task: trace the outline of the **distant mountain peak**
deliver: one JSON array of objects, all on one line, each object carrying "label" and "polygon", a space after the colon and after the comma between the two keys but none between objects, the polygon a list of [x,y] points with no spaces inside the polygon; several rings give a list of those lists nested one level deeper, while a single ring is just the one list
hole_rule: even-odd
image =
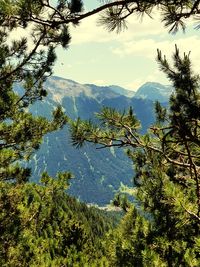
[{"label": "distant mountain peak", "polygon": [[53,100],[59,103],[62,103],[63,98],[66,97],[78,97],[81,95],[95,99],[100,103],[105,99],[110,98],[114,98],[123,95],[127,97],[132,97],[134,93],[119,86],[114,85],[110,86],[100,86],[93,84],[81,84],[72,80],[63,78],[56,76],[52,76],[46,81],[45,86],[48,92],[51,96]]},{"label": "distant mountain peak", "polygon": [[61,78],[56,76],[52,76],[46,81],[45,86],[49,94],[50,93],[52,96],[53,100],[54,100],[57,102],[61,103],[63,98],[67,96],[70,97],[77,97],[81,95],[79,94],[84,94],[89,96],[92,97],[92,93],[90,88],[72,80],[68,79]]},{"label": "distant mountain peak", "polygon": [[[28,166],[32,167],[33,179],[37,182],[43,171],[47,171],[51,176],[55,176],[57,171],[61,171],[70,170],[76,178],[72,180],[70,184],[69,193],[88,203],[96,203],[99,205],[105,205],[110,202],[121,183],[128,185],[132,185],[132,165],[130,161],[121,150],[107,149],[97,151],[95,146],[87,143],[82,149],[78,150],[72,147],[70,134],[68,127],[65,127],[59,131],[56,131],[45,136],[44,141],[40,148],[34,156]],[[94,114],[100,111],[103,106],[114,108],[121,111],[128,110],[130,106],[133,107],[134,112],[141,123],[143,128],[141,130],[143,133],[154,121],[153,105],[152,101],[127,97],[118,93],[113,91],[109,86],[86,85],[80,84],[71,80],[53,76],[46,81],[45,87],[49,93],[47,97],[42,102],[38,101],[30,107],[30,111],[35,115],[40,115],[47,118],[52,118],[52,112],[56,107],[59,102],[68,117],[75,120],[79,117],[84,120],[95,120]]]},{"label": "distant mountain peak", "polygon": [[169,85],[164,85],[157,82],[147,82],[139,88],[135,94],[134,97],[139,98],[148,99],[154,101],[158,100],[158,101],[162,102],[166,102],[168,101],[170,96],[173,91],[173,87]]},{"label": "distant mountain peak", "polygon": [[135,92],[124,88],[120,86],[116,85],[110,85],[109,88],[110,86],[111,90],[121,95],[123,95],[129,97],[133,97],[135,94]]},{"label": "distant mountain peak", "polygon": [[116,98],[120,96],[124,96],[130,98],[134,97],[137,98],[141,98],[150,100],[154,101],[157,100],[161,102],[167,102],[170,96],[173,91],[172,87],[168,85],[164,85],[157,82],[147,82],[139,88],[136,92],[129,90],[117,85],[100,86],[93,84],[81,84],[77,82],[70,79],[63,78],[56,76],[52,76],[47,79],[45,86],[52,99],[57,102],[61,104],[64,97],[70,97],[75,98],[81,96],[81,95],[87,97],[92,98],[96,100],[100,103],[105,99]]}]

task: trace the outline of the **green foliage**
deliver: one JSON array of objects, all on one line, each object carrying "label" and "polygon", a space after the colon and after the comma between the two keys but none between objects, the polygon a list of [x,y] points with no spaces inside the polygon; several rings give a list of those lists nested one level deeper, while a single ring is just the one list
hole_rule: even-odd
[{"label": "green foliage", "polygon": [[[104,8],[101,7],[101,10],[105,10],[104,11],[99,20],[100,24],[104,25],[107,30],[112,31],[117,30],[115,31],[119,32],[127,28],[126,20],[130,15],[136,14],[142,17],[145,15],[152,17],[152,11],[156,8],[160,11],[161,15],[161,19],[165,27],[169,28],[169,32],[176,33],[181,28],[184,32],[186,28],[185,21],[190,17],[194,16],[200,13],[199,1],[194,1],[190,0],[180,1],[172,0],[168,1],[164,0],[153,1],[143,0],[136,0],[138,1],[130,0],[118,1],[104,0]],[[197,17],[197,22],[199,19]],[[196,26],[199,28],[199,25]]]},{"label": "green foliage", "polygon": [[[66,1],[60,0],[51,6],[50,1],[30,0],[8,1],[0,0],[0,85],[1,89],[0,102],[0,224],[1,231],[0,244],[0,266],[109,266],[192,266],[200,266],[199,251],[200,192],[199,163],[199,116],[199,77],[192,74],[189,56],[180,57],[178,48],[174,54],[174,68],[171,68],[165,57],[158,50],[158,58],[161,68],[173,83],[176,91],[170,100],[170,107],[168,111],[157,104],[157,124],[151,128],[149,133],[142,137],[138,131],[139,123],[135,117],[132,110],[122,113],[106,108],[98,115],[102,126],[95,126],[90,122],[83,121],[71,122],[73,144],[82,146],[85,141],[98,143],[103,147],[129,147],[128,156],[134,160],[138,189],[135,194],[141,204],[139,212],[127,205],[126,199],[119,199],[119,205],[123,205],[124,210],[129,210],[116,233],[110,234],[115,238],[108,246],[108,262],[105,257],[100,238],[109,228],[109,223],[98,214],[67,196],[65,190],[71,177],[70,173],[58,174],[56,181],[46,173],[42,176],[41,185],[26,183],[31,171],[20,166],[21,160],[28,160],[30,156],[40,145],[43,135],[61,127],[68,121],[60,106],[53,112],[51,121],[41,117],[35,117],[26,110],[31,104],[47,95],[42,85],[47,76],[51,74],[53,65],[56,59],[55,48],[60,45],[67,49],[70,39],[68,28],[69,23],[76,25],[84,18],[106,9],[107,14],[100,20],[111,30],[121,30],[125,25],[125,18],[134,13],[150,15],[154,7],[158,7],[162,12],[162,19],[172,32],[176,32],[179,26],[185,29],[184,19],[200,13],[198,1],[106,1],[99,9],[83,14],[83,4],[81,0]],[[21,28],[30,30],[29,40],[23,36],[17,40],[10,40],[13,31]],[[23,85],[23,92],[16,91],[18,83]],[[90,220],[95,221],[93,225]]]},{"label": "green foliage", "polygon": [[[143,218],[137,211],[134,207],[131,207],[123,219],[118,227],[111,236],[109,236],[111,240],[108,247],[108,254],[110,255],[109,262],[110,266],[154,266],[160,266],[159,265],[164,266],[158,256],[156,257],[155,253],[151,252],[150,247],[148,249],[148,237],[150,230],[150,225],[149,221]],[[158,265],[155,264],[157,259]]]},{"label": "green foliage", "polygon": [[171,97],[168,110],[157,103],[155,107],[157,119],[156,124],[152,126],[147,134],[141,135],[138,131],[138,123],[132,111],[121,113],[105,107],[97,116],[102,122],[98,129],[98,137],[94,126],[77,120],[75,132],[72,123],[72,138],[79,144],[79,129],[81,132],[81,138],[87,141],[100,144],[102,148],[117,146],[124,148],[128,147],[127,154],[133,161],[135,169],[134,183],[137,187],[132,193],[138,202],[138,210],[131,208],[123,198],[118,195],[114,200],[115,205],[122,207],[127,213],[110,243],[108,255],[112,255],[110,259],[111,266],[196,266],[200,264],[199,250],[195,240],[199,240],[200,228],[200,166],[199,155],[200,117],[199,110],[200,96],[199,87],[200,81],[199,76],[192,73],[189,55],[180,56],[177,47],[173,56],[174,62],[173,69],[158,50],[158,60],[161,68],[172,82],[176,92]]},{"label": "green foliage", "polygon": [[[0,219],[1,234],[0,241],[0,266],[86,266],[88,261],[88,266],[97,259],[102,257],[102,250],[101,239],[112,225],[111,220],[106,216],[95,208],[89,208],[84,204],[78,202],[74,199],[66,194],[65,190],[68,186],[69,179],[71,179],[71,173],[59,173],[56,179],[51,177],[44,173],[40,185],[28,183],[16,185],[9,183],[1,182],[0,187],[0,204],[1,208]],[[83,263],[78,265],[79,261]]]},{"label": "green foliage", "polygon": [[80,0],[72,0],[70,4],[69,3],[70,9],[70,11],[73,13],[78,13],[82,11],[83,5],[82,1]]},{"label": "green foliage", "polygon": [[[129,142],[129,130],[131,126],[135,133],[137,129],[140,128],[140,124],[132,113],[132,107],[127,114],[125,112],[121,114],[114,109],[105,107],[103,108],[101,113],[96,114],[102,126],[101,128],[90,121],[84,121],[79,119],[75,121],[70,121],[71,133],[71,137],[73,145],[80,147],[84,144],[85,141],[90,142],[101,144],[105,147],[117,146],[121,145],[122,146]],[[126,135],[126,138],[119,138]]]},{"label": "green foliage", "polygon": [[[22,36],[21,39],[9,41],[10,35],[10,31],[16,30],[20,27],[27,28],[33,18],[42,16],[45,6],[42,1],[0,1],[1,10],[0,31],[0,56],[1,60],[0,81],[1,90],[0,103],[0,163],[0,180],[15,181],[19,183],[27,181],[31,170],[20,167],[19,161],[28,160],[33,152],[38,149],[45,134],[60,128],[67,122],[67,118],[62,111],[60,106],[52,113],[53,117],[51,121],[41,117],[34,117],[27,109],[30,105],[46,96],[46,92],[43,88],[43,83],[48,75],[51,74],[52,68],[56,58],[55,49],[52,45],[55,41],[57,45],[62,42],[64,47],[69,41],[64,25],[62,31],[58,30],[60,38],[54,29],[54,36],[49,36],[52,29],[37,29],[33,27],[33,48],[31,51],[29,45],[32,41]],[[19,84],[23,86],[23,90],[19,90]],[[46,48],[40,46],[46,44]]]},{"label": "green foliage", "polygon": [[[53,112],[51,121],[39,116],[33,116],[28,110],[32,104],[46,96],[46,92],[43,88],[43,83],[51,73],[53,65],[56,59],[55,49],[60,43],[64,48],[68,45],[70,38],[66,23],[59,24],[55,19],[59,17],[63,19],[66,15],[73,16],[73,12],[81,12],[81,1],[71,1],[71,10],[66,2],[60,1],[59,6],[60,10],[56,10],[48,1],[21,1],[0,1],[1,12],[0,25],[0,58],[1,63],[0,78],[1,95],[0,100],[0,203],[1,210],[0,219],[1,236],[0,241],[0,266],[76,266],[83,265],[102,257],[100,239],[108,229],[111,224],[107,218],[93,210],[88,209],[87,206],[79,203],[67,195],[66,191],[71,174],[67,173],[60,173],[55,180],[46,173],[42,176],[40,185],[27,183],[31,171],[21,166],[21,162],[29,159],[33,152],[38,149],[45,134],[63,127],[68,119],[64,114],[61,107],[57,107]],[[11,31],[29,27],[30,38],[21,37],[17,40],[9,40]],[[98,225],[92,225],[90,217],[96,221]]]}]

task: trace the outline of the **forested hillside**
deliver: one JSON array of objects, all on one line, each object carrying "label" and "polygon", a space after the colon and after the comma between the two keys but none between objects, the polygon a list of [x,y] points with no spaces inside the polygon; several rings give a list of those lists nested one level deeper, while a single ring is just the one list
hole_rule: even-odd
[{"label": "forested hillside", "polygon": [[[41,180],[42,186],[37,184],[27,183],[14,187],[10,184],[6,184],[6,186],[1,183],[0,199],[1,207],[1,214],[0,261],[1,266],[63,266],[78,266],[88,264],[88,266],[99,259],[104,257],[104,251],[103,244],[105,236],[109,229],[112,229],[115,223],[113,216],[94,208],[88,208],[86,205],[67,195],[65,190],[67,189],[70,177],[69,173],[63,174],[53,178],[44,173]],[[81,265],[76,265],[77,261]]]},{"label": "forested hillside", "polygon": [[[121,150],[112,148],[107,150],[98,149],[93,145],[88,144],[84,147],[78,150],[73,147],[69,131],[66,125],[63,129],[47,135],[45,137],[40,149],[33,157],[32,161],[27,165],[32,167],[32,179],[39,182],[39,178],[44,170],[55,177],[57,171],[61,171],[70,170],[76,178],[71,181],[69,192],[75,196],[88,203],[94,203],[100,205],[106,205],[112,200],[116,192],[122,184],[129,185],[133,185],[133,171],[131,162],[125,154],[125,150]],[[117,109],[123,111],[127,109],[131,106],[141,122],[142,127],[140,131],[145,132],[148,126],[152,124],[155,119],[153,114],[154,112],[154,105],[152,101],[130,98],[117,93],[113,93],[112,88],[108,87],[103,87],[92,85],[82,85],[76,82],[56,77],[50,77],[45,84],[48,95],[42,102],[35,103],[30,109],[33,114],[45,116],[50,119],[51,113],[58,104],[61,104],[65,112],[70,118],[75,119],[79,117],[83,119],[94,119],[94,114],[100,111],[103,106],[109,106]]]}]

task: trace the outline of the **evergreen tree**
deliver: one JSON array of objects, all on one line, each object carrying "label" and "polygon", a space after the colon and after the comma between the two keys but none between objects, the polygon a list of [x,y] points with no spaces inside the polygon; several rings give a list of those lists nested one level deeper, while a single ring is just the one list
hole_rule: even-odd
[{"label": "evergreen tree", "polygon": [[[114,258],[117,266],[153,266],[198,266],[200,262],[199,251],[200,231],[200,162],[199,158],[200,136],[200,95],[199,86],[200,80],[198,75],[193,74],[189,55],[180,56],[177,47],[173,57],[175,66],[171,67],[165,57],[158,50],[158,61],[161,67],[173,84],[175,90],[170,99],[169,108],[162,107],[158,101],[155,105],[157,119],[155,124],[149,130],[148,134],[142,135],[138,132],[139,123],[135,117],[132,108],[126,113],[122,114],[113,109],[105,108],[97,115],[101,126],[91,124],[91,122],[78,120],[72,123],[71,129],[73,145],[80,146],[87,141],[100,144],[99,148],[114,147],[128,148],[127,153],[132,160],[135,167],[134,183],[136,187],[134,195],[140,203],[138,216],[132,210],[122,223],[120,233],[121,239],[116,241],[115,246]],[[127,225],[131,225],[130,236],[124,235]],[[141,247],[138,238],[142,242]]]},{"label": "evergreen tree", "polygon": [[0,265],[3,266],[63,266],[91,266],[95,262],[105,261],[103,258],[103,249],[101,243],[105,234],[112,226],[112,220],[103,213],[94,208],[89,208],[84,204],[80,203],[73,198],[68,196],[65,190],[68,188],[71,177],[71,173],[59,173],[56,178],[52,178],[46,173],[44,173],[41,180],[41,184],[24,183],[14,186],[10,183],[1,182],[0,187],[0,204],[1,208],[0,219],[1,236],[0,237]]},{"label": "evergreen tree", "polygon": [[[44,134],[63,127],[66,123],[67,119],[60,106],[52,112],[52,120],[50,121],[40,116],[33,116],[29,111],[30,105],[46,96],[46,92],[43,88],[43,83],[52,72],[52,68],[56,59],[55,48],[60,44],[66,49],[70,39],[66,24],[56,25],[53,17],[73,16],[79,13],[82,7],[81,1],[71,1],[69,5],[64,1],[58,1],[56,9],[46,1],[27,1],[0,1],[0,65],[0,86],[1,90],[0,99],[0,203],[1,210],[0,215],[0,227],[1,231],[0,244],[0,266],[60,266],[64,264],[68,266],[75,266],[76,262],[91,261],[91,254],[95,259],[94,246],[97,251],[101,251],[99,238],[109,226],[101,216],[89,211],[86,206],[80,205],[74,200],[66,195],[65,189],[71,174],[58,174],[57,181],[45,174],[42,178],[42,184],[38,185],[27,182],[32,170],[23,167],[21,163],[29,159],[33,152],[40,147]],[[22,37],[13,41],[12,34],[21,28],[27,29],[30,34],[27,38]],[[91,216],[99,223],[99,227],[91,226],[89,220],[85,219]]]}]

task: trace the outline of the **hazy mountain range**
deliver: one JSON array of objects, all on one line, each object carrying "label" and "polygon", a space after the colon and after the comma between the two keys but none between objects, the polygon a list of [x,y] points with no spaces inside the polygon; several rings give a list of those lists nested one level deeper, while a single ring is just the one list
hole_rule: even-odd
[{"label": "hazy mountain range", "polygon": [[[76,178],[71,181],[70,193],[84,201],[90,203],[96,203],[100,205],[105,205],[112,199],[114,194],[121,184],[125,184],[132,185],[132,180],[133,170],[130,162],[123,151],[119,149],[105,149],[97,150],[94,145],[88,144],[83,148],[78,150],[72,146],[69,133],[66,126],[64,129],[47,135],[40,149],[33,157],[31,163],[33,175],[33,180],[38,181],[41,173],[46,169],[51,175],[55,175],[57,171],[61,171],[70,170]],[[67,115],[74,119],[78,117],[85,119],[94,118],[94,113],[100,111],[103,106],[109,106],[123,111],[131,106],[143,126],[142,131],[144,132],[147,128],[154,120],[153,101],[158,99],[162,102],[167,102],[172,91],[171,87],[162,85],[157,83],[147,83],[138,89],[136,93],[127,90],[118,86],[98,86],[91,84],[83,85],[73,81],[53,76],[47,80],[45,85],[48,95],[44,100],[33,105],[31,108],[32,113],[50,117],[51,112],[58,104],[62,105]]]}]

